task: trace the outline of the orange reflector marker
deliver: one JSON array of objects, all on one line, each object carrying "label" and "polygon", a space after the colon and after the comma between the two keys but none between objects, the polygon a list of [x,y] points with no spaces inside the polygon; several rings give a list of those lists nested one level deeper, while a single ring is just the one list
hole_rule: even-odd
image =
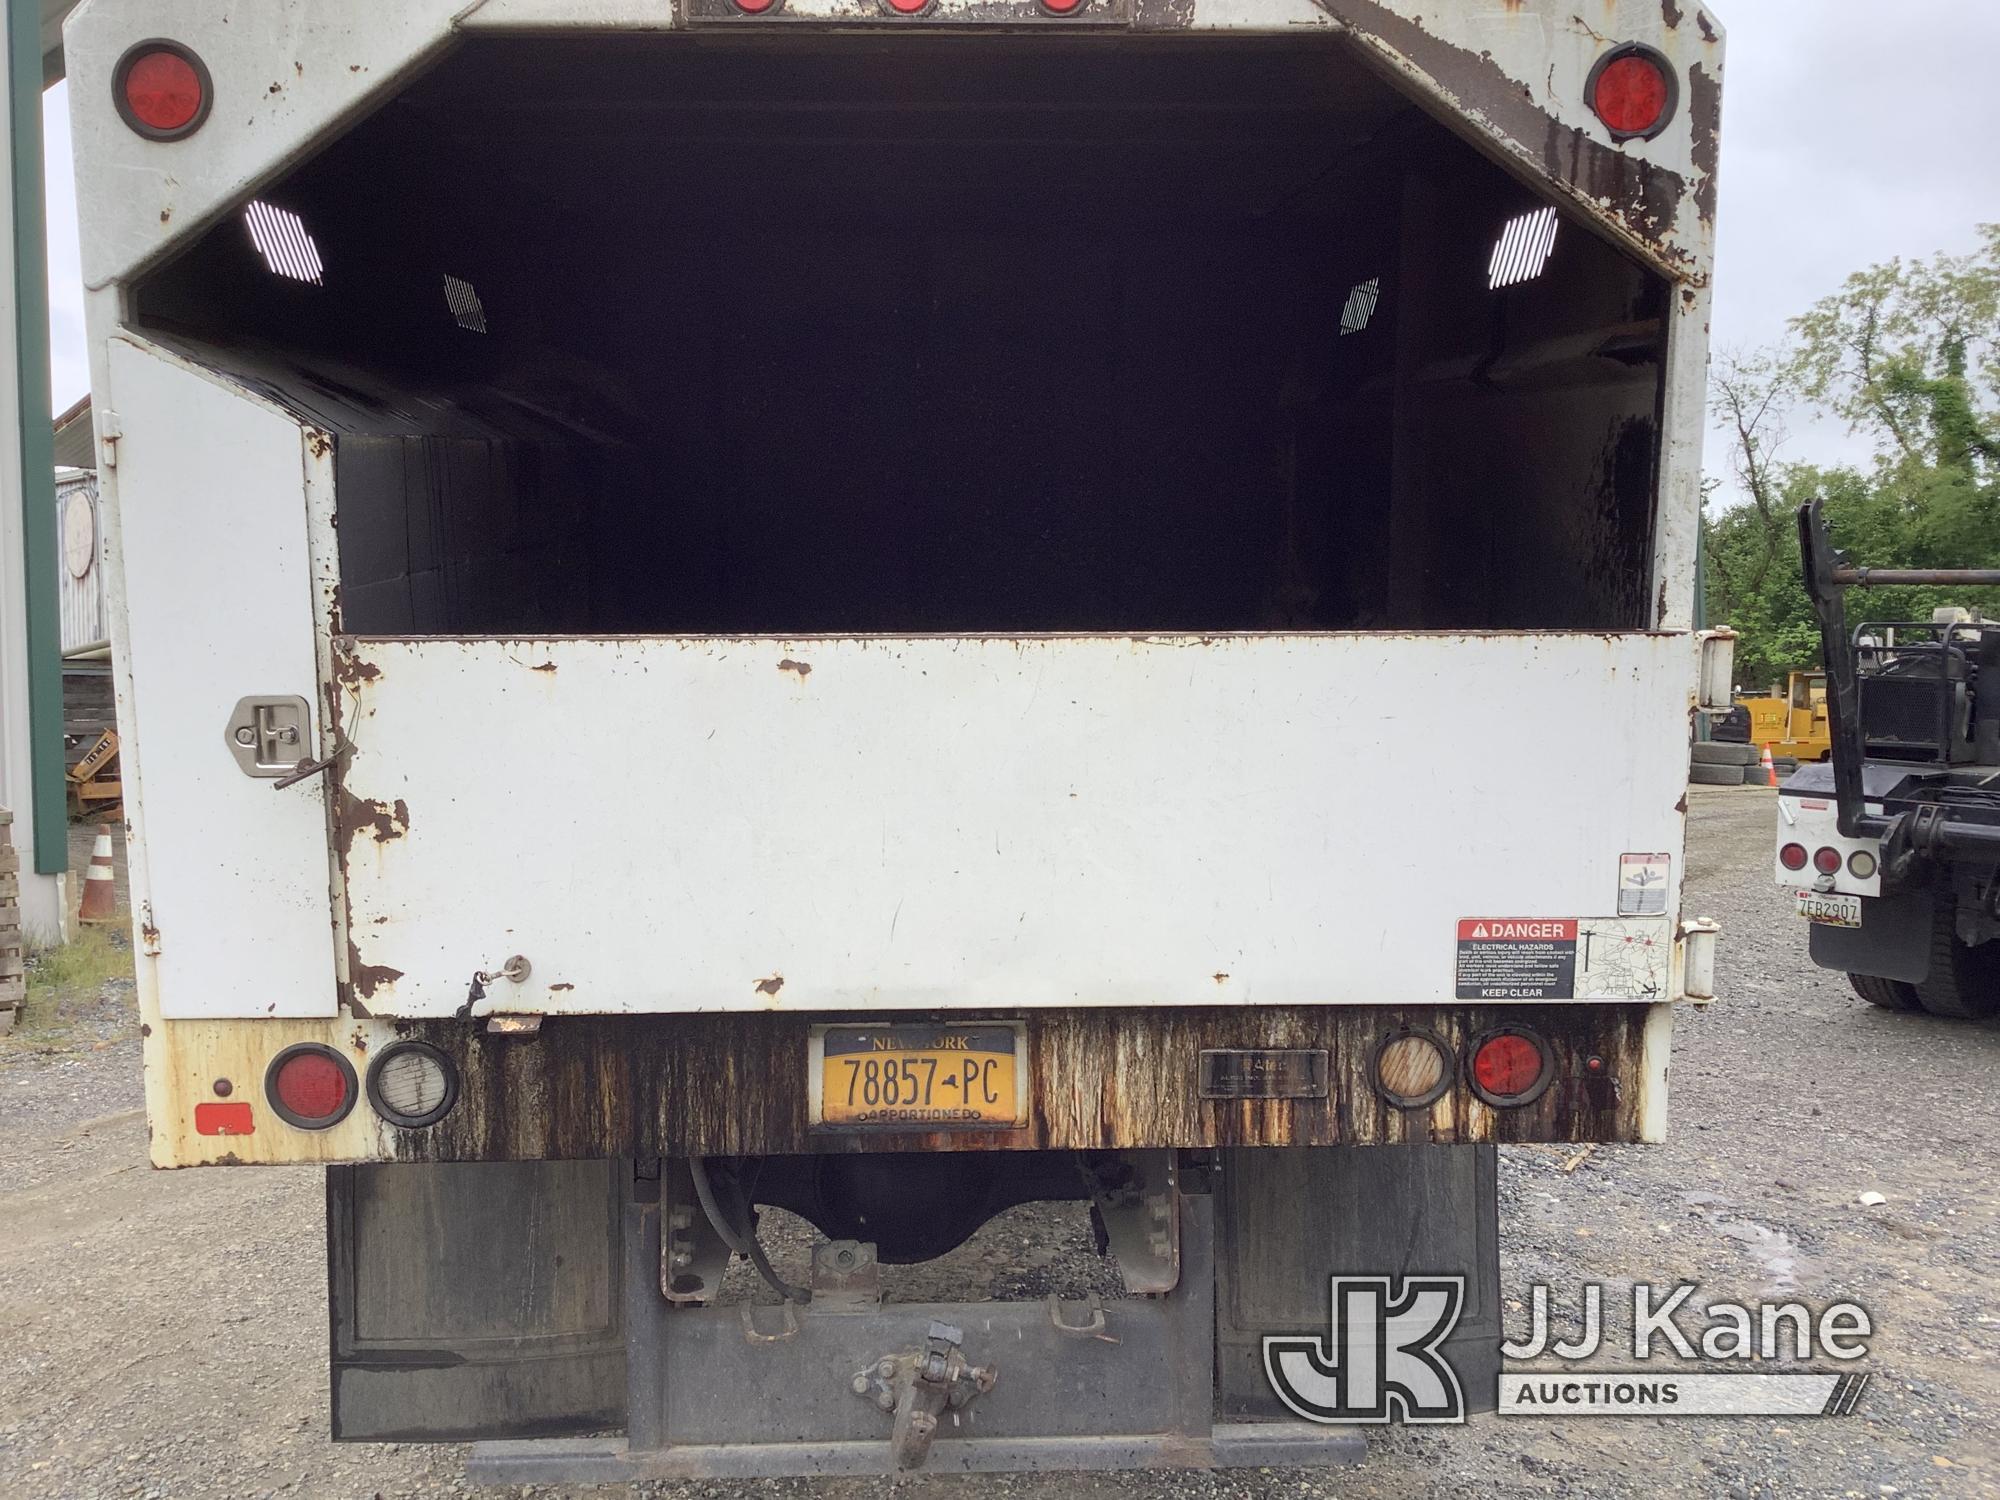
[{"label": "orange reflector marker", "polygon": [[195,1129],[197,1134],[209,1136],[249,1135],[254,1133],[254,1122],[252,1108],[248,1102],[204,1102],[196,1105],[194,1112]]}]

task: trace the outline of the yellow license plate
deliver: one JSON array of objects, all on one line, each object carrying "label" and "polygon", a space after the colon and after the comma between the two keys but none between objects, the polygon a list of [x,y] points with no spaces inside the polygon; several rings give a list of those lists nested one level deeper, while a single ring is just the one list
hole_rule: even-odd
[{"label": "yellow license plate", "polygon": [[1024,1123],[1027,1098],[1024,1031],[1018,1023],[838,1025],[813,1028],[812,1121],[821,1127],[931,1130],[965,1128],[1012,1128]]}]

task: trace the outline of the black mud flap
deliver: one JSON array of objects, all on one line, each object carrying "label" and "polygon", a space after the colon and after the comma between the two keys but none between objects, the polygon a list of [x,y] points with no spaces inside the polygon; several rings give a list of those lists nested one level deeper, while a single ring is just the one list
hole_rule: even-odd
[{"label": "black mud flap", "polygon": [[1237,1419],[1295,1420],[1277,1399],[1264,1369],[1262,1339],[1273,1333],[1328,1338],[1331,1276],[1463,1276],[1466,1296],[1458,1322],[1440,1349],[1457,1374],[1468,1412],[1490,1410],[1496,1405],[1501,1337],[1497,1212],[1497,1153],[1493,1146],[1408,1145],[1316,1148],[1242,1148],[1223,1151],[1218,1196],[1217,1291],[1217,1396],[1222,1414]]},{"label": "black mud flap", "polygon": [[1861,898],[1862,926],[1850,929],[1814,922],[1809,933],[1809,952],[1814,963],[1823,968],[1915,984],[1928,979],[1933,925],[1933,890],[1926,884],[1889,898]]},{"label": "black mud flap", "polygon": [[337,1166],[326,1171],[333,1437],[353,1441],[449,1441],[570,1434],[620,1428],[624,1425],[626,1373],[622,1320],[622,1216],[630,1163],[551,1162]]}]

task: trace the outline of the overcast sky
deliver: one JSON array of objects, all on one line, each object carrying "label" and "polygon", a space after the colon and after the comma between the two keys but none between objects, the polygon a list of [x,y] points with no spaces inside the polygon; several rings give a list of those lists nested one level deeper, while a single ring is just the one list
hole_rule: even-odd
[{"label": "overcast sky", "polygon": [[[1891,257],[1917,258],[1974,248],[1974,224],[2000,219],[2000,150],[1995,149],[1993,62],[2000,54],[2000,4],[1967,0],[1715,0],[1728,40],[1713,341],[1717,350],[1761,346],[1783,337],[1785,320],[1837,286],[1849,272]],[[45,100],[48,156],[53,402],[59,412],[88,390],[65,89],[58,85]],[[1837,428],[1795,425],[1784,456],[1822,461],[1864,457],[1867,449]],[[1720,472],[1727,457],[1711,436],[1707,467]]]}]

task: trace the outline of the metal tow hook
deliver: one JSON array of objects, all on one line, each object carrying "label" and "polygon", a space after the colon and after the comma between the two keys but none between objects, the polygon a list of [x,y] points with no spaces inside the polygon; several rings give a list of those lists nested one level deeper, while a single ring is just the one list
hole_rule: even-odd
[{"label": "metal tow hook", "polygon": [[933,1320],[929,1326],[924,1350],[885,1356],[852,1377],[851,1389],[894,1417],[891,1442],[897,1468],[904,1470],[918,1469],[926,1462],[941,1414],[948,1408],[957,1411],[993,1388],[997,1380],[997,1368],[969,1365],[962,1350],[963,1331],[956,1327]]}]

